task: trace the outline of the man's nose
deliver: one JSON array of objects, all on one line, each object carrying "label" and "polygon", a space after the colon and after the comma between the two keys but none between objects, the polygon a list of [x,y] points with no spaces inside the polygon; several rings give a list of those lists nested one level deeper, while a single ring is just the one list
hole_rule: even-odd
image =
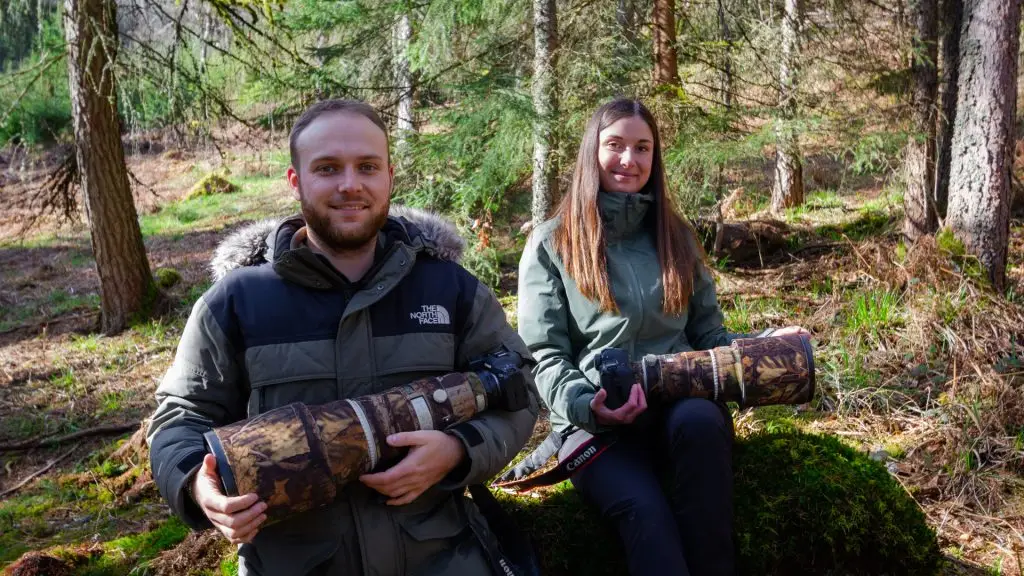
[{"label": "man's nose", "polygon": [[338,192],[345,193],[355,191],[359,185],[358,173],[354,167],[345,167],[341,172],[338,182]]}]

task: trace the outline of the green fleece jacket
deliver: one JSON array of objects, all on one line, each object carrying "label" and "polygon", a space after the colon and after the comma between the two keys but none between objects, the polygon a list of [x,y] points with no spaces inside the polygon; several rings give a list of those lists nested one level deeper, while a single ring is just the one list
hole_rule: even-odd
[{"label": "green fleece jacket", "polygon": [[551,413],[551,425],[554,430],[565,433],[575,427],[595,433],[603,430],[594,418],[589,404],[598,388],[599,378],[595,363],[602,349],[613,347],[625,349],[633,359],[648,354],[665,354],[712,348],[730,343],[736,336],[726,332],[711,273],[700,263],[694,271],[694,285],[687,312],[679,316],[669,316],[662,311],[663,287],[653,230],[653,201],[650,195],[600,192],[599,207],[605,229],[607,270],[612,292],[620,311],[617,315],[601,311],[597,303],[584,297],[562,263],[554,248],[552,235],[558,219],[548,220],[533,232],[521,257],[519,273],[518,331],[537,362],[534,371],[537,386]]}]

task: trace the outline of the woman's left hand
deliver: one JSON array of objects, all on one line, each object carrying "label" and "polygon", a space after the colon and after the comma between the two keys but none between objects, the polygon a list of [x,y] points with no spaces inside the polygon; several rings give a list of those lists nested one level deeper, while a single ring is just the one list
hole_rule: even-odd
[{"label": "woman's left hand", "polygon": [[770,335],[771,337],[791,335],[804,335],[811,336],[810,332],[802,327],[798,326],[790,326],[774,330]]}]

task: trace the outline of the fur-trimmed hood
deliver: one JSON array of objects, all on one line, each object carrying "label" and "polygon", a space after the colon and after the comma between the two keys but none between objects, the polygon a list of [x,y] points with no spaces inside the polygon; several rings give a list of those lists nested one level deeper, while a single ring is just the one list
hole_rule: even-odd
[{"label": "fur-trimmed hood", "polygon": [[[465,242],[454,225],[444,217],[432,212],[404,206],[391,205],[386,229],[397,226],[414,244],[421,244],[423,251],[436,258],[454,262],[460,261],[465,249]],[[279,227],[290,219],[266,219],[249,224],[232,233],[218,245],[210,262],[212,280],[217,281],[236,268],[259,265],[274,260],[274,237]]]}]

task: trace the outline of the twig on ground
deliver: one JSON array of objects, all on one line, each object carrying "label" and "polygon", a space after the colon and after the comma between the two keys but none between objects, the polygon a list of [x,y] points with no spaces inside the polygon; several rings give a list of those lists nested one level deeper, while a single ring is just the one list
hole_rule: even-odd
[{"label": "twig on ground", "polygon": [[140,424],[139,420],[133,423],[113,425],[100,426],[83,430],[57,437],[30,440],[21,442],[6,444],[0,444],[0,451],[13,451],[24,450],[55,445],[79,439],[98,435],[120,433],[137,429]]},{"label": "twig on ground", "polygon": [[47,472],[57,464],[69,456],[78,448],[78,444],[76,444],[67,451],[51,461],[42,468],[31,474],[16,485],[0,494],[0,498],[3,498],[17,491],[26,485],[35,478]]},{"label": "twig on ground", "polygon": [[61,316],[53,318],[48,318],[43,320],[39,320],[17,325],[7,329],[0,331],[0,336],[26,329],[52,324],[85,318],[99,314],[98,309],[68,316]]}]

